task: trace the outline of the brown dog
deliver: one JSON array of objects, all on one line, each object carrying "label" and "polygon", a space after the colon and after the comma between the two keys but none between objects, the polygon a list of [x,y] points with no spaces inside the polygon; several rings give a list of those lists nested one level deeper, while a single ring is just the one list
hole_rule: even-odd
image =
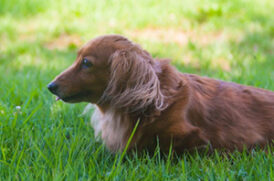
[{"label": "brown dog", "polygon": [[152,151],[158,143],[162,152],[168,151],[171,143],[175,152],[181,152],[187,149],[197,148],[210,144],[212,148],[223,148],[227,150],[241,149],[245,146],[250,149],[255,145],[263,146],[268,143],[272,144],[274,137],[274,92],[265,90],[212,79],[189,74],[182,74],[169,64],[169,60],[153,59],[150,54],[124,37],[117,35],[106,35],[92,40],[81,48],[74,64],[58,76],[48,86],[49,90],[65,102],[73,103],[86,101],[97,105],[92,120],[96,135],[100,135],[108,148],[114,152],[124,149],[136,123],[140,120],[139,124],[129,147],[140,150],[144,148]]}]

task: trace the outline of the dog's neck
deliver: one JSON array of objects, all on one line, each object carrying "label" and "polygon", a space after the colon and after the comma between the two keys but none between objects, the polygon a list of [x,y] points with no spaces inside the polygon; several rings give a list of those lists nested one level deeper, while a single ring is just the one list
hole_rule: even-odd
[{"label": "dog's neck", "polygon": [[170,64],[170,60],[166,59],[160,59],[156,62],[160,63],[161,71],[158,75],[158,77],[160,81],[161,86],[161,90],[165,97],[166,97],[165,101],[168,106],[172,104],[175,101],[177,93],[179,93],[183,88],[184,90],[185,83],[182,79],[182,74],[176,69],[172,66]]}]

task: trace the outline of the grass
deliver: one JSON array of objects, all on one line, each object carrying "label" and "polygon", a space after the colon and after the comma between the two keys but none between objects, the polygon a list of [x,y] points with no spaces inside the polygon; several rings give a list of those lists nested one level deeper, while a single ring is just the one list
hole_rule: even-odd
[{"label": "grass", "polygon": [[72,105],[54,101],[54,97],[47,91],[46,86],[55,76],[71,64],[76,56],[77,48],[90,39],[98,35],[112,33],[122,34],[140,44],[155,57],[168,57],[172,59],[172,64],[182,71],[263,88],[274,91],[274,13],[274,5],[271,0],[237,0],[211,1],[207,0],[179,1],[158,1],[154,0],[124,1],[112,0],[108,1],[22,0],[2,0],[0,7],[0,163],[0,180],[274,180],[273,169],[274,165],[273,148],[268,148],[268,153],[255,148],[251,153],[235,151],[228,156],[216,151],[213,155],[199,154],[186,154],[179,157],[168,155],[164,158],[160,157],[157,151],[151,156],[145,153],[131,156],[120,153],[112,156],[100,142],[95,141],[93,131],[89,124],[89,115],[81,115],[86,103]]}]

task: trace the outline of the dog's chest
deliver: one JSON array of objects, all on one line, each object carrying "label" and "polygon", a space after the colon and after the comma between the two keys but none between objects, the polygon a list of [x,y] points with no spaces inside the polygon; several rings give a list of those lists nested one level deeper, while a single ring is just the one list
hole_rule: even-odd
[{"label": "dog's chest", "polygon": [[115,151],[121,150],[124,148],[128,138],[128,133],[130,128],[129,119],[127,115],[122,115],[116,112],[112,109],[107,110],[103,113],[96,107],[91,119],[91,123],[94,129],[95,133],[95,137],[97,137],[101,136],[101,137],[103,141],[110,150]]}]

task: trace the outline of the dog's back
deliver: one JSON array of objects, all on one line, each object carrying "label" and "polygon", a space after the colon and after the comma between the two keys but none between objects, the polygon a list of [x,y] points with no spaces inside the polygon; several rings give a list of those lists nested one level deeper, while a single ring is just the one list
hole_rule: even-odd
[{"label": "dog's back", "polygon": [[184,74],[187,78],[191,96],[189,102],[189,107],[187,112],[187,116],[190,122],[200,128],[205,136],[214,147],[221,148],[225,147],[231,149],[237,148],[242,149],[243,145],[250,147],[257,145],[264,145],[274,139],[274,92],[252,87],[240,85],[235,83],[225,82],[193,75]]}]

